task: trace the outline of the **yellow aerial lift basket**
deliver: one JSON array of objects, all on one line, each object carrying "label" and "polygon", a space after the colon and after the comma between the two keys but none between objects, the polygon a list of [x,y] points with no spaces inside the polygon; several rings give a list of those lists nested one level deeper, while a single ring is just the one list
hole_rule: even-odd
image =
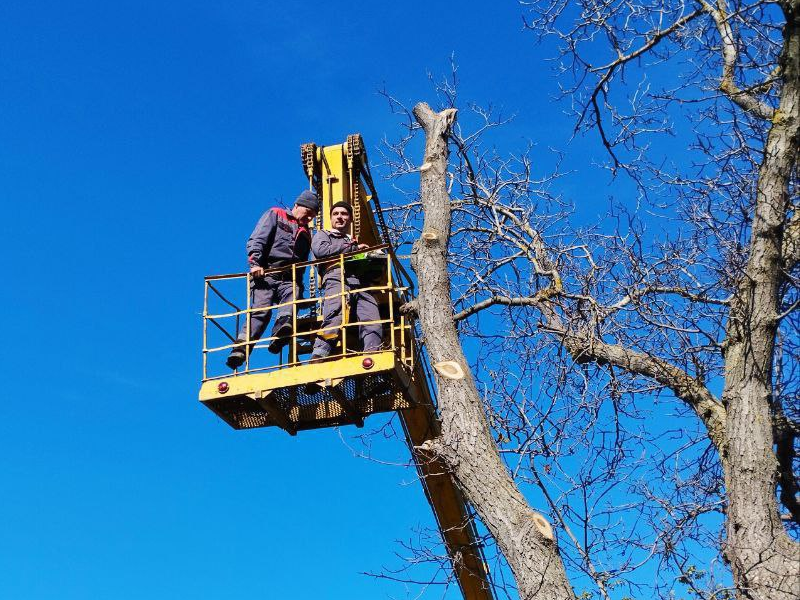
[{"label": "yellow aerial lift basket", "polygon": [[[404,302],[407,287],[395,284],[398,272],[387,246],[377,246],[364,253],[308,262],[270,270],[266,274],[279,274],[287,280],[298,281],[308,270],[313,281],[319,270],[338,262],[341,284],[337,297],[293,297],[289,302],[264,308],[251,308],[249,291],[252,276],[248,273],[205,277],[203,345],[203,379],[199,399],[236,430],[277,425],[293,435],[301,430],[350,424],[362,426],[364,417],[377,412],[395,411],[410,407],[420,393],[408,394],[409,388],[419,385],[414,380],[415,345],[410,323],[398,308]],[[270,364],[256,363],[253,357],[266,352],[266,346],[276,338],[251,339],[248,330],[244,342],[235,342],[241,322],[249,323],[249,314],[280,308],[290,304],[294,332],[287,346],[288,356]],[[354,321],[349,318],[348,299],[352,294],[366,292],[375,295],[381,314],[378,321]],[[245,346],[246,360],[242,369],[232,373],[217,374],[210,371],[209,356],[226,352],[236,346]],[[369,324],[382,326],[384,342],[380,351],[363,353],[355,343],[358,327]],[[325,361],[312,363],[307,356],[313,338],[322,333],[340,341],[339,347]],[[342,302],[343,323],[322,332],[319,305],[326,299]],[[349,263],[368,262],[374,275],[369,284],[347,290],[344,280],[349,270]],[[223,345],[209,346],[209,327],[225,336]],[[238,297],[231,297],[220,289],[225,284],[240,287]],[[226,308],[226,312],[214,313],[209,308],[209,301],[214,299]]]},{"label": "yellow aerial lift basket", "polygon": [[[352,236],[371,247],[368,252],[300,263],[268,271],[294,283],[295,295],[286,303],[268,307],[251,307],[250,299],[251,273],[206,276],[203,315],[203,374],[199,400],[235,429],[277,426],[293,435],[303,430],[353,424],[360,427],[370,414],[397,411],[428,499],[432,507],[465,600],[494,600],[491,579],[469,509],[452,475],[439,460],[423,457],[416,449],[439,434],[440,428],[427,359],[416,341],[414,323],[399,308],[409,300],[411,279],[391,249],[360,134],[350,135],[344,144],[320,147],[310,143],[301,146],[301,157],[309,185],[321,199],[321,210],[313,226],[328,229],[331,205],[343,199],[353,206]],[[274,337],[250,338],[249,315],[290,305],[293,330],[285,350],[277,358],[266,351]],[[342,323],[338,327],[322,329],[321,303],[327,298],[318,293],[321,271],[336,261],[340,267],[341,286],[333,298],[342,303]],[[365,322],[351,319],[347,300],[355,293],[371,293],[378,303],[380,320]],[[358,328],[363,325],[381,325],[384,341],[379,351],[364,352],[358,344]],[[338,339],[338,345],[327,359],[317,362],[310,361],[311,344],[318,334]],[[222,367],[225,355],[235,346],[245,347],[246,361],[236,372]],[[363,277],[361,287],[347,290],[344,279],[350,269],[369,265],[370,277]],[[243,322],[246,334],[243,342],[236,341]],[[307,296],[297,293],[300,283],[306,283]]]}]

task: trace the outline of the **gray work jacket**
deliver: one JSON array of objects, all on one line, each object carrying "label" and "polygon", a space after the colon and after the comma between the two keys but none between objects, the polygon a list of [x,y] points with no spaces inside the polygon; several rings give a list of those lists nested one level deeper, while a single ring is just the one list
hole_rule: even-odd
[{"label": "gray work jacket", "polygon": [[[320,230],[314,234],[311,247],[315,259],[321,259],[335,257],[343,253],[351,253],[357,251],[359,243],[348,236],[335,230],[329,231]],[[332,262],[320,267],[321,272],[324,268],[323,281],[323,286],[333,280],[340,281],[340,268],[338,262]],[[347,283],[357,286],[359,282],[356,276],[347,274]]]},{"label": "gray work jacket", "polygon": [[267,268],[273,268],[307,260],[311,243],[311,235],[307,226],[301,226],[292,213],[279,208],[273,207],[262,215],[246,244],[249,265]]}]

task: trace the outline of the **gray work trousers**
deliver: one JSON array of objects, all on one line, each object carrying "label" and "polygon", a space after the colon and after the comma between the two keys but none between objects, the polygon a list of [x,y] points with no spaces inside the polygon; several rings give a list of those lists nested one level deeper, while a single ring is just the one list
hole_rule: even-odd
[{"label": "gray work trousers", "polygon": [[[315,338],[312,357],[323,357],[329,355],[336,341],[338,329],[342,322],[342,301],[339,295],[341,291],[341,282],[339,277],[326,279],[323,285],[324,297],[322,309],[323,315],[322,328],[333,327]],[[346,296],[345,308],[349,307],[359,322],[381,320],[376,298],[369,292],[355,292]],[[377,350],[382,346],[382,324],[358,325],[360,341],[365,352]],[[355,278],[351,276],[346,278],[346,289],[365,287]]]},{"label": "gray work trousers", "polygon": [[[283,303],[290,302],[293,298],[292,282],[271,276],[260,278],[253,278],[251,282],[250,300],[252,308],[268,307]],[[250,322],[250,340],[257,340],[262,336],[270,320],[271,310],[251,313]],[[273,332],[274,336],[276,327],[288,318],[291,324],[292,305],[288,304],[277,309],[277,317]],[[241,329],[237,337],[237,342],[246,341],[247,332],[245,324]],[[300,299],[303,293],[303,282],[298,280],[295,298]]]}]

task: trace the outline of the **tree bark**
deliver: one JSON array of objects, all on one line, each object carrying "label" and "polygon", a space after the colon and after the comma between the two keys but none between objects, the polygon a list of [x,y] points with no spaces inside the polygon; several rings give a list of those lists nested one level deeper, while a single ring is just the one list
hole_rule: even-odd
[{"label": "tree bark", "polygon": [[442,435],[420,450],[436,455],[449,467],[463,492],[493,536],[508,562],[516,580],[522,600],[544,599],[551,600],[571,599],[575,597],[567,579],[552,529],[547,521],[530,507],[505,467],[492,437],[479,394],[462,349],[453,316],[450,281],[447,265],[447,254],[451,223],[450,199],[446,187],[449,133],[456,116],[455,108],[436,113],[427,104],[421,103],[414,108],[414,115],[426,134],[424,161],[421,167],[421,198],[425,215],[422,235],[415,243],[411,263],[418,279],[417,311],[428,353],[436,371],[438,403],[442,421]]},{"label": "tree bark", "polygon": [[784,83],[778,110],[774,113],[760,169],[748,261],[745,272],[734,299],[727,328],[723,401],[727,411],[726,425],[727,443],[723,451],[727,500],[727,542],[725,553],[730,562],[739,599],[795,600],[800,597],[800,546],[789,538],[781,522],[776,498],[777,460],[775,453],[772,403],[774,347],[779,315],[779,288],[783,278],[783,240],[789,206],[789,180],[796,165],[800,140],[800,2],[784,3],[787,12],[782,63]]}]

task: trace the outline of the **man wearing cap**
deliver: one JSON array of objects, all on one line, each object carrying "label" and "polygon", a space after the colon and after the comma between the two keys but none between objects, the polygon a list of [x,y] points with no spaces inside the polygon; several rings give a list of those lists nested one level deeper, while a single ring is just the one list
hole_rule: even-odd
[{"label": "man wearing cap", "polygon": [[[338,335],[338,328],[342,322],[342,307],[340,266],[336,261],[325,268],[322,283],[325,298],[323,302],[323,332],[315,339],[311,360],[320,359],[329,355]],[[353,215],[351,204],[341,201],[333,204],[331,212],[331,231],[320,230],[313,236],[312,251],[316,259],[324,259],[368,248],[347,234]],[[376,299],[370,292],[352,292],[345,300],[355,312],[357,320],[361,322],[378,321],[380,317]],[[365,353],[379,349],[382,343],[382,324],[366,324],[359,326],[359,335]],[[364,287],[356,274],[345,273],[345,291]]]},{"label": "man wearing cap", "polygon": [[[274,206],[262,215],[246,245],[251,275],[251,308],[262,308],[290,302],[293,298],[300,299],[304,290],[302,269],[295,270],[296,288],[293,291],[291,269],[266,275],[265,270],[286,266],[307,260],[311,243],[311,235],[307,224],[318,214],[319,202],[315,193],[305,189],[298,197],[291,212]],[[277,309],[277,316],[271,336],[279,336],[268,347],[271,352],[276,353],[287,343],[292,332],[292,304],[287,304]],[[257,340],[262,336],[268,324],[271,310],[252,313],[250,317],[250,340]],[[233,348],[226,362],[230,368],[236,369],[245,362],[245,344]],[[241,343],[247,340],[247,325],[238,334],[236,342]]]}]

